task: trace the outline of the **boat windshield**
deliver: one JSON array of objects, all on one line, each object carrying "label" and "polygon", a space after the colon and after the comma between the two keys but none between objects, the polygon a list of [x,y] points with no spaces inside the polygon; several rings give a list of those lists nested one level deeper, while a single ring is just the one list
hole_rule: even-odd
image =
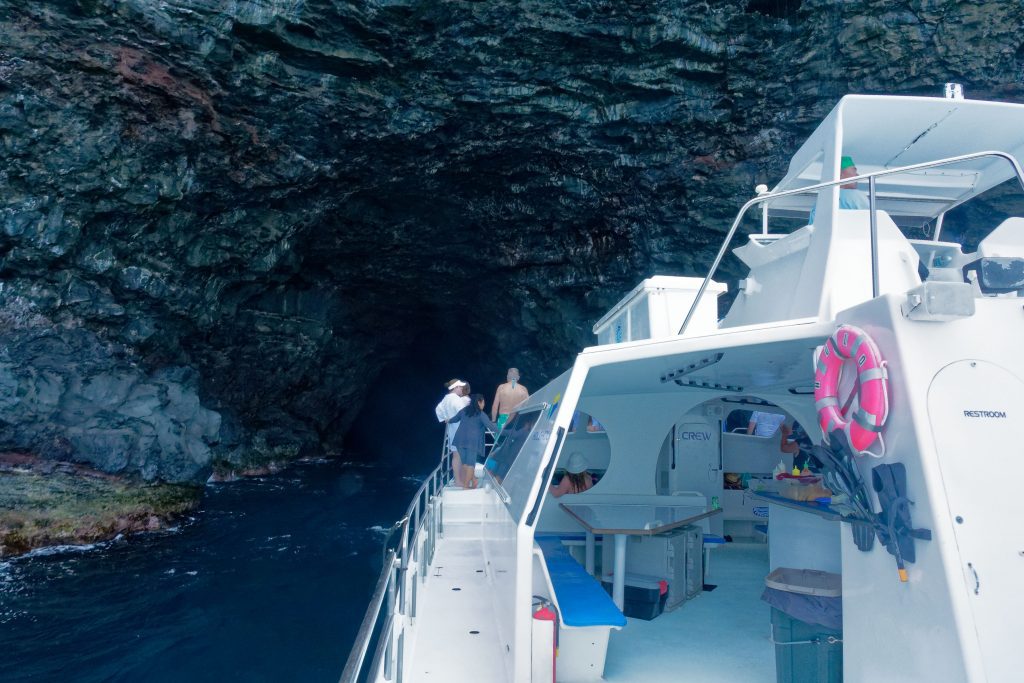
[{"label": "boat windshield", "polygon": [[485,464],[485,468],[494,483],[505,493],[506,503],[514,519],[520,519],[526,507],[527,499],[545,450],[550,439],[555,411],[547,409],[545,403],[533,409],[512,415],[501,432]]}]

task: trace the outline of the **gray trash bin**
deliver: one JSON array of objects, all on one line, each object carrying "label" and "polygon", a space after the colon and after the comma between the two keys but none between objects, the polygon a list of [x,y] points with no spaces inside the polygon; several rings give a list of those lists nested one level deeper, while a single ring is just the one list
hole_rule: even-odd
[{"label": "gray trash bin", "polygon": [[842,612],[841,579],[839,575],[815,570],[784,568],[778,568],[765,578],[766,587],[762,597],[771,607],[771,623],[775,647],[777,683],[842,683]]}]

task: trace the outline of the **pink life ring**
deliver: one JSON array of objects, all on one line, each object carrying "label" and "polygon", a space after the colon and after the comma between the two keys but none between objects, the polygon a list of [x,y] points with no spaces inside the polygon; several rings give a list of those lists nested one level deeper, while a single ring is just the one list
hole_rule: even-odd
[{"label": "pink life ring", "polygon": [[[852,448],[861,454],[866,453],[876,455],[867,450],[880,436],[888,415],[888,379],[885,364],[875,343],[862,329],[849,325],[842,325],[826,342],[818,354],[815,369],[815,405],[822,431],[826,438],[835,429],[843,430]],[[848,419],[849,407],[839,405],[838,397],[841,372],[847,361],[852,361],[857,372],[856,383],[857,408]]]}]

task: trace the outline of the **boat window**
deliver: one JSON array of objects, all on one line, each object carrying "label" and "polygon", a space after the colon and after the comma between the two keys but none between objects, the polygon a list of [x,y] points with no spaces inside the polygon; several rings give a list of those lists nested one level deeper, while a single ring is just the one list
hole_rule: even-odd
[{"label": "boat window", "polygon": [[542,405],[539,409],[519,413],[511,416],[498,438],[485,464],[486,469],[492,479],[506,494],[506,504],[514,519],[520,519],[526,506],[528,497],[552,432],[555,412]]},{"label": "boat window", "polygon": [[577,411],[570,423],[570,427],[568,431],[571,434],[576,432],[578,425],[584,432],[595,433],[603,433],[606,431],[604,426],[598,420],[587,414],[580,411]]},{"label": "boat window", "polygon": [[606,431],[602,423],[592,416],[584,412],[576,412],[572,421],[572,428],[567,435],[556,465],[552,485],[559,484],[573,455],[577,454],[596,483],[604,474],[610,464],[610,442]]},{"label": "boat window", "polygon": [[730,412],[723,424],[723,431],[731,433],[746,433],[747,428],[753,411],[748,409],[735,409]]},{"label": "boat window", "polygon": [[[551,486],[556,487],[561,483],[563,478],[569,474],[565,464],[561,464],[554,472],[551,482]],[[605,475],[606,469],[593,469],[588,466],[586,471],[590,476],[594,486],[598,484]]]},{"label": "boat window", "polygon": [[648,302],[644,299],[631,306],[630,311],[631,328],[630,333],[632,339],[648,339],[651,335]]}]

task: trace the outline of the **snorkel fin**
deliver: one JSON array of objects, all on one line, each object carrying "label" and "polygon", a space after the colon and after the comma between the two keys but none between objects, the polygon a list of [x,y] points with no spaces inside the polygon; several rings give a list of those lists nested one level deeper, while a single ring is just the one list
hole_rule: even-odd
[{"label": "snorkel fin", "polygon": [[912,529],[910,510],[912,503],[906,496],[906,469],[902,463],[878,465],[872,469],[872,484],[881,505],[881,510],[877,515],[879,524],[876,529],[880,541],[885,545],[887,550],[896,557],[901,581],[906,582],[907,578],[904,562],[914,562],[916,557],[914,539],[931,540],[932,536],[930,529]]}]

